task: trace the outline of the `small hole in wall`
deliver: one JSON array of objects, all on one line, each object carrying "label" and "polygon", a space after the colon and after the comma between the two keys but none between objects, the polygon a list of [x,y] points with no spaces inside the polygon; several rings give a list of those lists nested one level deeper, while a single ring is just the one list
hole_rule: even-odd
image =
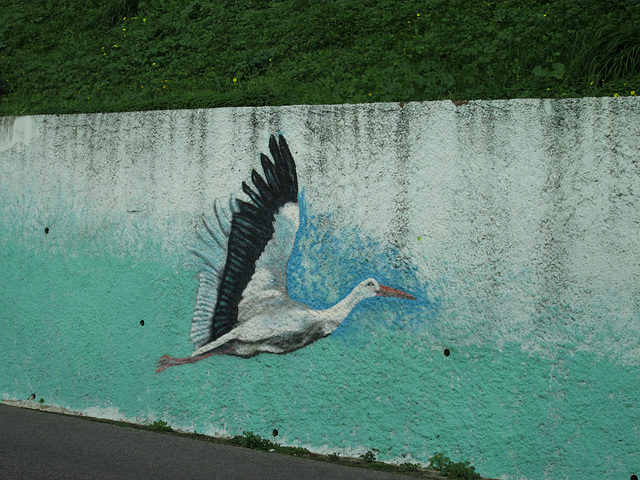
[{"label": "small hole in wall", "polygon": [[276,429],[274,429],[272,433],[273,437],[277,437],[278,435],[278,430]]},{"label": "small hole in wall", "polygon": [[444,356],[447,357],[450,355],[450,350],[447,348],[445,348],[443,354],[444,352]]},{"label": "small hole in wall", "polygon": [[45,227],[44,232],[46,234],[50,233],[49,232],[49,228],[47,227]]},{"label": "small hole in wall", "polygon": [[144,326],[145,324],[144,320],[141,320],[140,323],[141,326]]}]

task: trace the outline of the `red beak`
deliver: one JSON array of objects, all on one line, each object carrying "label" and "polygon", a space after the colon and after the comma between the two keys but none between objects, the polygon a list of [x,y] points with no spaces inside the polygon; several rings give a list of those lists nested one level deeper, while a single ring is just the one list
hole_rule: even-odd
[{"label": "red beak", "polygon": [[388,297],[394,297],[398,298],[416,300],[415,297],[407,293],[397,289],[380,284],[380,290],[378,291],[377,296]]}]

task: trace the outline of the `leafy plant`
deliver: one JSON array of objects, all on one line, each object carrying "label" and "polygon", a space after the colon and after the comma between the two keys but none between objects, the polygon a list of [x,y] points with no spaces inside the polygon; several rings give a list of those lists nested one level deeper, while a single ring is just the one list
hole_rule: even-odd
[{"label": "leafy plant", "polygon": [[452,464],[452,461],[442,453],[437,453],[429,458],[429,467],[434,470],[441,471],[447,467]]},{"label": "leafy plant", "polygon": [[160,420],[156,420],[151,424],[147,426],[147,429],[152,431],[159,432],[165,432],[172,431],[172,429],[168,424],[167,422]]},{"label": "leafy plant", "polygon": [[246,448],[261,450],[268,450],[272,449],[276,445],[268,439],[264,439],[260,436],[255,434],[251,431],[243,431],[243,435],[241,438],[240,444]]},{"label": "leafy plant", "polygon": [[552,78],[561,79],[564,75],[566,70],[564,64],[558,62],[554,62],[549,65],[544,67],[538,64],[533,70],[533,74],[538,77],[545,78]]},{"label": "leafy plant", "polygon": [[307,449],[302,447],[287,446],[283,446],[277,443],[273,443],[273,450],[278,453],[296,456],[299,455],[308,454],[311,452]]},{"label": "leafy plant", "polygon": [[278,443],[263,438],[259,435],[255,434],[251,431],[243,431],[242,436],[236,436],[231,439],[231,443],[252,449],[268,451],[273,451],[284,454],[296,456],[302,454],[310,454],[309,450],[301,447],[283,446]]},{"label": "leafy plant", "polygon": [[465,460],[465,462],[452,463],[440,472],[454,479],[470,480],[482,478],[475,470],[475,467],[471,466],[469,462]]},{"label": "leafy plant", "polygon": [[371,463],[376,461],[377,457],[377,452],[379,452],[380,451],[376,448],[372,448],[360,456],[360,458],[364,460],[367,463]]},{"label": "leafy plant", "polygon": [[421,468],[421,464],[419,463],[418,463],[405,462],[400,465],[403,471],[417,471]]},{"label": "leafy plant", "polygon": [[454,463],[450,458],[444,455],[444,453],[437,453],[429,458],[429,465],[431,469],[436,470],[453,479],[471,480],[481,478],[481,476],[475,471],[475,467],[471,466],[468,461]]}]

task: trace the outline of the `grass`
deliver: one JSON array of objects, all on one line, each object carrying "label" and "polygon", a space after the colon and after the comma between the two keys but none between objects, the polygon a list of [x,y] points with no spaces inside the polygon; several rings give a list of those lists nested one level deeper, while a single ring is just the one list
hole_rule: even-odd
[{"label": "grass", "polygon": [[333,0],[327,2],[256,0],[89,0],[25,0],[0,2],[0,115],[118,111],[260,105],[356,103],[379,101],[467,100],[472,99],[633,95],[640,90],[639,3],[625,1],[557,0],[540,3],[532,0],[445,1]]}]

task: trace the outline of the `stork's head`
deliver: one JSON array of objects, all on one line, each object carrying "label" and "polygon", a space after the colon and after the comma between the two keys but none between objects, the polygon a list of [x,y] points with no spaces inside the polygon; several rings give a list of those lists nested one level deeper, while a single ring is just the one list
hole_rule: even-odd
[{"label": "stork's head", "polygon": [[403,291],[381,284],[377,280],[370,278],[359,284],[356,288],[362,296],[362,299],[376,296],[387,297],[391,297],[416,300],[415,297]]}]

